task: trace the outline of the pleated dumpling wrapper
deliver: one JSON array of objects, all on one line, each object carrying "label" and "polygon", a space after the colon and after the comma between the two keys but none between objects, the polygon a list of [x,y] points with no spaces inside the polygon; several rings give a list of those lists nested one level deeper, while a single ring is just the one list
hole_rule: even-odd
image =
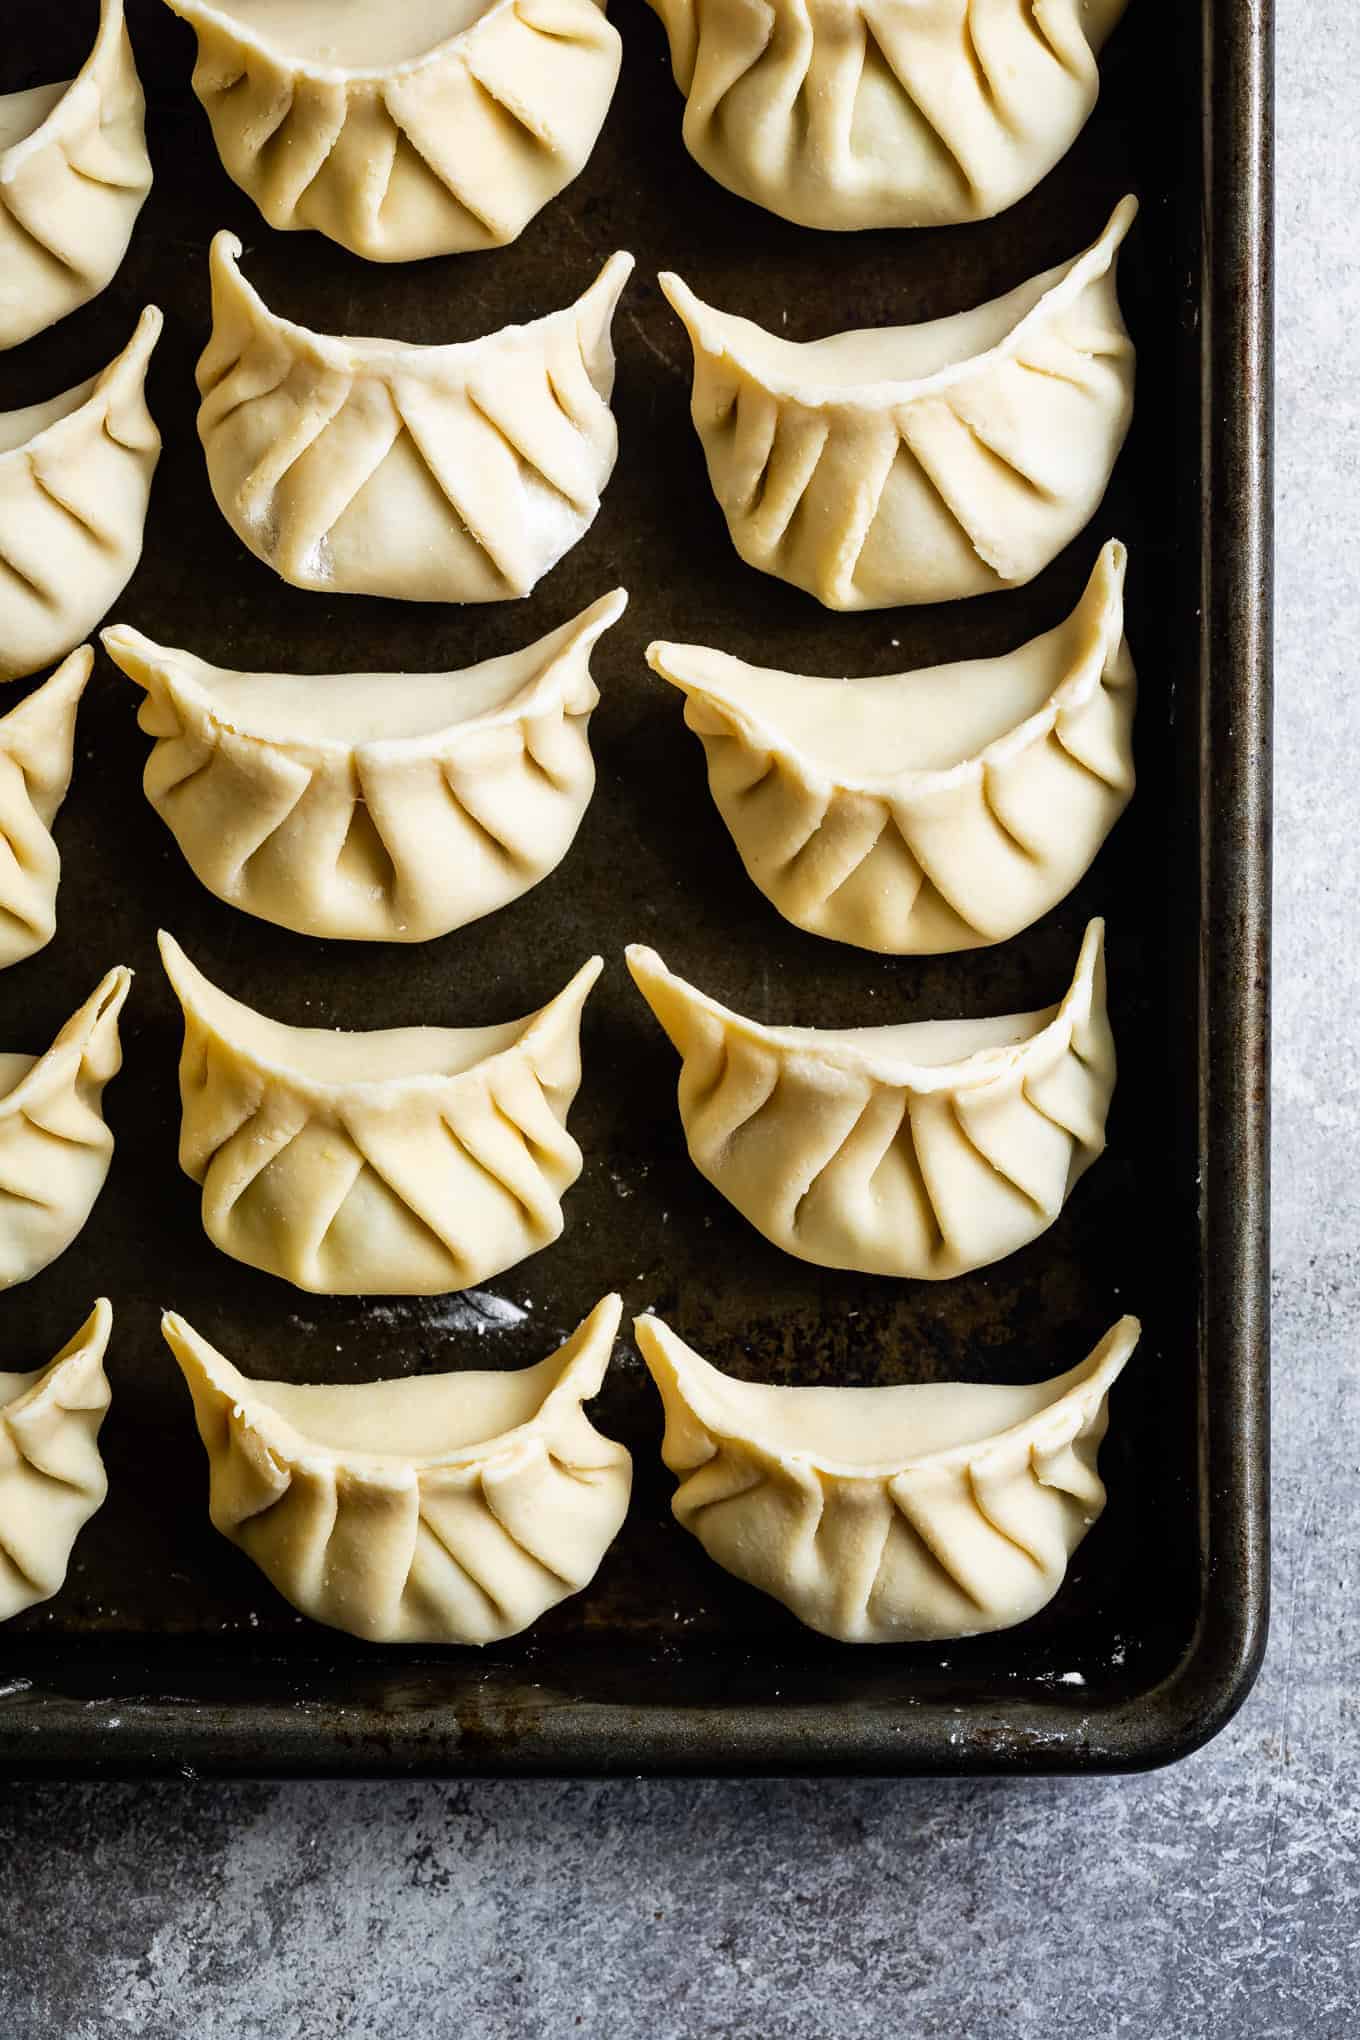
[{"label": "pleated dumpling wrapper", "polygon": [[292,0],[168,0],[196,31],[199,47],[193,86],[208,113],[223,164],[275,229],[315,228],[362,258],[397,262],[505,245],[585,167],[609,108],[620,66],[621,42],[600,0],[348,0],[302,7]]},{"label": "pleated dumpling wrapper", "polygon": [[1126,197],[1097,242],[1083,254],[977,309],[921,325],[848,332],[809,342],[793,342],[705,304],[676,276],[663,273],[660,284],[688,331],[694,350],[692,413],[716,496],[738,553],[748,564],[805,590],[833,610],[860,610],[958,599],[1029,582],[1088,524],[1103,496],[1133,415],[1134,353],[1116,296],[1116,257],[1138,208]]},{"label": "pleated dumpling wrapper", "polygon": [[217,505],[242,542],[286,581],[301,588],[454,604],[525,597],[593,523],[617,454],[617,432],[609,401],[615,377],[610,325],[633,258],[616,253],[575,305],[472,341],[436,346],[315,334],[270,312],[239,270],[240,241],[222,231],[211,248],[213,331],[196,373],[202,399],[197,422]]},{"label": "pleated dumpling wrapper", "polygon": [[201,881],[226,903],[301,934],[340,939],[421,942],[449,933],[519,897],[558,866],[575,837],[595,785],[587,725],[599,696],[590,672],[591,649],[626,606],[620,590],[521,652],[454,673],[308,676],[226,671],[117,627],[102,633],[108,654],[147,691],[138,720],[157,741],[145,771],[144,788]]},{"label": "pleated dumpling wrapper", "polygon": [[0,680],[20,679],[58,661],[88,636],[126,586],[140,558],[152,482],[162,439],[146,405],[144,380],[163,322],[159,309],[148,306],[125,350],[100,375],[48,402],[0,415]]},{"label": "pleated dumpling wrapper", "polygon": [[111,1162],[115,1142],[101,1110],[104,1088],[122,1066],[118,1021],[133,974],[123,965],[111,970],[41,1056],[0,1052],[0,1289],[8,1289],[33,1277],[65,1251],[83,1228],[103,1187]]},{"label": "pleated dumpling wrapper", "polygon": [[1008,655],[878,678],[818,678],[760,668],[706,647],[658,643],[647,650],[651,667],[685,694],[685,720],[705,745],[710,790],[752,880],[790,922],[818,935],[884,953],[921,954],[963,950],[1013,937],[1063,899],[1085,872],[1134,791],[1135,671],[1124,631],[1125,548],[1113,541],[1102,552],[1081,602],[1064,624]]},{"label": "pleated dumpling wrapper", "polygon": [[103,1364],[112,1324],[111,1306],[101,1297],[84,1325],[48,1365],[30,1373],[0,1372],[0,1622],[52,1597],[63,1586],[75,1538],[106,1497],[107,1483],[97,1438],[111,1396]]},{"label": "pleated dumpling wrapper", "polygon": [[72,777],[76,713],[94,663],[89,645],[72,652],[50,678],[0,719],[0,969],[19,962],[43,949],[55,933],[61,859],[51,831]]},{"label": "pleated dumpling wrapper", "polygon": [[722,1568],[783,1603],[806,1625],[832,1638],[855,1643],[937,1641],[1007,1629],[1033,1617],[1058,1593],[1071,1555],[1103,1510],[1106,1497],[1096,1460],[1107,1426],[1107,1398],[1141,1336],[1137,1318],[1123,1317],[1080,1365],[1052,1381],[1012,1386],[952,1382],[878,1387],[786,1387],[738,1380],[719,1372],[654,1316],[635,1322],[639,1346],[663,1399],[666,1421],[662,1457],[679,1479],[672,1512]]},{"label": "pleated dumpling wrapper", "polygon": [[370,1642],[482,1645],[521,1632],[553,1606],[588,1585],[624,1520],[631,1486],[631,1455],[594,1428],[581,1406],[601,1388],[621,1314],[621,1299],[609,1295],[554,1355],[520,1371],[449,1373],[353,1385],[300,1386],[247,1379],[179,1317],[166,1315],[163,1330],[192,1394],[197,1424],[209,1460],[211,1521],[252,1559],[279,1592],[303,1614]]},{"label": "pleated dumpling wrapper", "polygon": [[654,951],[636,945],[627,951],[628,968],[682,1059],[678,1106],[691,1158],[702,1175],[764,1236],[786,1252],[817,1265],[906,1278],[943,1280],[998,1261],[1033,1241],[1056,1220],[1073,1185],[1102,1151],[1117,1062],[1106,1008],[1103,922],[1089,924],[1070,988],[1058,1007],[1001,1017],[826,1030],[761,1025],[732,1012],[668,971]]},{"label": "pleated dumpling wrapper", "polygon": [[579,1032],[583,1006],[603,964],[595,957],[540,1012],[505,1024],[466,1028],[411,1027],[360,1032],[295,1027],[267,1018],[212,986],[164,932],[161,957],[183,1011],[181,1168],[202,1187],[203,1229],[222,1252],[310,1291],[326,1294],[441,1294],[483,1282],[553,1242],[563,1230],[562,1195],[580,1175],[583,1154],[565,1125],[581,1076]]},{"label": "pleated dumpling wrapper", "polygon": [[144,101],[125,24],[122,0],[101,0],[97,35],[89,56],[75,79],[0,96],[0,349],[11,348],[50,326],[104,290],[122,263],[137,217],[153,180],[144,133]]},{"label": "pleated dumpling wrapper", "polygon": [[676,81],[687,100],[683,133],[690,154],[725,188],[799,225],[832,230],[929,226],[983,220],[1011,206],[1037,185],[1070,148],[1095,106],[1099,89],[1097,57],[1128,0],[918,0],[878,7],[849,0],[649,0],[666,27]]}]

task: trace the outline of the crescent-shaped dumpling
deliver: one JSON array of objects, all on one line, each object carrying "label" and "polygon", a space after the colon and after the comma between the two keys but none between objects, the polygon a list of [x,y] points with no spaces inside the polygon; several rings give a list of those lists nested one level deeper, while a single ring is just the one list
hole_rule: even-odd
[{"label": "crescent-shaped dumpling", "polygon": [[99,27],[92,51],[75,79],[0,96],[0,349],[12,347],[51,325],[103,291],[119,268],[153,178],[144,133],[144,100],[125,24],[122,0],[101,0]]},{"label": "crescent-shaped dumpling", "polygon": [[54,936],[61,858],[50,830],[71,782],[76,712],[93,667],[93,651],[85,645],[69,655],[52,677],[0,720],[0,969],[17,963],[41,950]]},{"label": "crescent-shaped dumpling", "polygon": [[146,369],[163,325],[159,308],[147,307],[125,350],[99,376],[43,404],[0,415],[0,681],[22,678],[58,661],[87,637],[125,587],[140,559],[151,486],[162,442],[145,400]]},{"label": "crescent-shaped dumpling", "polygon": [[763,1026],[732,1012],[668,971],[653,950],[633,945],[626,954],[633,977],[682,1059],[678,1104],[691,1158],[698,1169],[763,1235],[788,1253],[819,1265],[899,1277],[942,1280],[997,1261],[1033,1241],[1056,1220],[1074,1184],[1102,1151],[1117,1065],[1107,1014],[1102,921],[1089,924],[1070,988],[1057,1008],[993,1018],[826,1030]]},{"label": "crescent-shaped dumpling", "polygon": [[68,1021],[44,1054],[0,1053],[0,1290],[29,1280],[59,1256],[82,1230],[106,1180],[115,1142],[101,1110],[104,1087],[122,1068],[118,1018],[131,984],[132,971],[120,965],[109,972],[82,1007]]},{"label": "crescent-shaped dumpling", "polygon": [[1029,582],[1086,526],[1101,501],[1133,414],[1134,356],[1116,291],[1116,254],[1137,212],[1136,200],[1126,197],[1097,242],[1077,258],[974,310],[921,325],[850,332],[799,344],[706,305],[676,276],[663,273],[660,284],[689,332],[694,352],[692,416],[736,551],[749,564],[805,590],[833,610],[859,610],[957,599]]},{"label": "crescent-shaped dumpling", "polygon": [[1099,96],[1098,53],[1125,9],[1123,0],[847,0],[649,0],[666,27],[676,81],[687,100],[683,132],[688,151],[725,188],[795,223],[827,230],[930,226],[986,219],[1011,206],[1037,185],[1067,151],[1085,124]]},{"label": "crescent-shaped dumpling", "polygon": [[1009,1628],[1034,1616],[1063,1583],[1068,1560],[1105,1506],[1096,1457],[1107,1426],[1107,1397],[1140,1338],[1139,1320],[1124,1316],[1082,1363],[1055,1380],[1016,1386],[951,1382],[879,1387],[786,1387],[738,1380],[717,1371],[654,1316],[636,1320],[637,1340],[666,1408],[663,1458],[679,1479],[672,1512],[722,1568],[780,1601],[812,1629],[845,1642],[912,1642],[950,1639]]},{"label": "crescent-shaped dumpling", "polygon": [[103,1363],[112,1324],[111,1305],[101,1297],[83,1327],[47,1366],[30,1373],[0,1373],[0,1622],[54,1596],[63,1585],[76,1535],[105,1499],[107,1480],[97,1438],[111,1396]]},{"label": "crescent-shaped dumpling", "polygon": [[343,4],[299,6],[295,0],[168,0],[195,29],[200,47],[192,84],[209,115],[224,166],[276,229],[314,228],[370,261],[404,261],[506,244],[584,168],[607,113],[619,71],[622,45],[599,0],[350,0]]},{"label": "crescent-shaped dumpling", "polygon": [[455,673],[310,676],[231,672],[157,645],[122,626],[102,633],[111,658],[147,691],[138,720],[157,741],[146,768],[144,788],[202,882],[226,903],[302,934],[341,939],[421,942],[450,932],[522,895],[558,865],[574,839],[595,785],[587,725],[599,697],[589,669],[592,646],[626,606],[619,590],[526,650]]},{"label": "crescent-shaped dumpling", "polygon": [[168,935],[160,935],[161,957],[183,1010],[181,1167],[202,1189],[203,1229],[222,1252],[307,1290],[327,1294],[440,1294],[483,1282],[553,1242],[564,1229],[560,1198],[581,1173],[582,1153],[565,1124],[581,1075],[579,1035],[582,1008],[603,964],[595,957],[540,1012],[513,1022],[473,1028],[412,1027],[352,1033],[284,1025],[238,1003],[209,983]]},{"label": "crescent-shaped dumpling", "polygon": [[633,258],[618,252],[578,302],[546,317],[468,342],[436,346],[315,334],[270,312],[239,270],[240,240],[221,231],[211,248],[213,331],[196,373],[202,401],[197,421],[214,496],[229,524],[247,546],[286,581],[303,588],[437,602],[489,602],[524,596],[590,528],[615,461],[618,437],[609,401],[615,376],[610,324]]},{"label": "crescent-shaped dumpling", "polygon": [[581,1406],[602,1386],[621,1312],[621,1298],[609,1295],[555,1354],[520,1371],[449,1373],[353,1385],[300,1386],[247,1379],[179,1317],[167,1314],[162,1328],[192,1394],[197,1424],[209,1460],[211,1520],[301,1613],[372,1642],[482,1644],[517,1634],[562,1600],[587,1586],[625,1518],[631,1483],[630,1453],[595,1429]]},{"label": "crescent-shaped dumpling", "polygon": [[1013,937],[1060,901],[1085,872],[1134,790],[1132,739],[1136,686],[1123,618],[1124,547],[1112,541],[1102,552],[1081,602],[1064,624],[1009,655],[879,678],[817,678],[764,669],[700,646],[657,643],[647,650],[652,668],[686,695],[685,720],[705,745],[711,793],[752,880],[789,921],[813,933],[883,953],[918,954],[963,950]]}]

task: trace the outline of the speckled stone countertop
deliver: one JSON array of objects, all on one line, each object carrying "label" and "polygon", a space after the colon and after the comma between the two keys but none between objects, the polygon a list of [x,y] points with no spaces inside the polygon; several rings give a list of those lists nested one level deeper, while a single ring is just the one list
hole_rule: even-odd
[{"label": "speckled stone countertop", "polygon": [[1360,965],[1345,932],[1360,892],[1354,782],[1360,751],[1360,693],[1350,668],[1360,628],[1360,393],[1354,333],[1360,322],[1360,132],[1354,113],[1360,17],[1351,0],[1279,0],[1279,502],[1275,1621],[1265,1674],[1239,1717],[1212,1747],[1166,1774],[1093,1783],[524,1785],[0,1787],[0,2035],[5,2040],[328,2040],[453,2040],[453,2035],[843,2040],[884,2030],[930,2040],[1126,2033],[1138,2040],[1344,2040],[1360,2022]]}]

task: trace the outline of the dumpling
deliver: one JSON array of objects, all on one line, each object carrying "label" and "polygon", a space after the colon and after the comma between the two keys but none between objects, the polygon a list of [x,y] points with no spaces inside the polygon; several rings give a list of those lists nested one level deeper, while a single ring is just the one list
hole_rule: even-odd
[{"label": "dumpling", "polygon": [[153,178],[144,133],[144,100],[124,20],[123,0],[101,0],[98,33],[91,53],[75,79],[0,96],[0,349],[12,347],[40,332],[102,292],[119,268]]},{"label": "dumpling", "polygon": [[520,1371],[451,1373],[351,1385],[301,1386],[246,1378],[178,1316],[166,1314],[162,1329],[188,1384],[209,1463],[211,1520],[301,1613],[372,1642],[481,1645],[516,1634],[590,1582],[624,1520],[632,1482],[630,1453],[594,1428],[581,1405],[600,1391],[618,1325],[622,1299],[608,1295],[555,1354]]},{"label": "dumpling", "polygon": [[239,538],[286,581],[303,588],[434,602],[490,602],[526,595],[591,526],[615,462],[618,436],[609,402],[615,376],[610,324],[633,259],[616,253],[578,302],[525,326],[512,326],[471,342],[434,346],[317,335],[272,314],[239,272],[240,240],[223,231],[211,248],[213,332],[198,367],[199,427],[215,501]]},{"label": "dumpling", "polygon": [[168,0],[200,39],[193,87],[206,108],[225,167],[276,229],[316,228],[356,254],[377,261],[404,261],[506,244],[585,167],[607,113],[619,71],[622,45],[599,0],[408,0],[395,7],[371,0],[307,7],[291,0]]},{"label": "dumpling", "polygon": [[162,442],[145,400],[145,374],[163,324],[159,309],[147,307],[127,347],[100,375],[48,402],[0,415],[0,681],[22,678],[58,661],[87,636],[125,587],[139,561],[152,481]]},{"label": "dumpling", "polygon": [[69,786],[72,773],[76,713],[93,666],[92,648],[85,646],[70,654],[52,677],[0,720],[0,969],[19,962],[43,949],[54,935],[61,859],[50,830]]},{"label": "dumpling", "polygon": [[936,1641],[1007,1629],[1047,1606],[1063,1582],[1068,1560],[1105,1506],[1096,1457],[1107,1427],[1107,1396],[1140,1339],[1139,1320],[1124,1316],[1080,1365],[1052,1381],[1012,1386],[952,1382],[880,1387],[782,1387],[734,1379],[717,1371],[654,1316],[636,1320],[637,1340],[666,1408],[663,1458],[679,1479],[672,1512],[722,1568],[780,1601],[810,1628],[847,1643]]},{"label": "dumpling", "polygon": [[211,985],[164,932],[161,957],[183,1011],[181,1167],[202,1189],[202,1220],[209,1238],[226,1254],[313,1292],[328,1294],[439,1294],[481,1283],[556,1240],[564,1229],[560,1198],[582,1171],[582,1153],[565,1125],[581,1076],[579,1037],[582,1008],[603,964],[595,957],[540,1012],[514,1022],[471,1028],[412,1027],[353,1033],[283,1025],[244,1006]]},{"label": "dumpling", "polygon": [[574,839],[595,785],[587,725],[599,696],[590,672],[591,648],[626,606],[620,589],[526,650],[457,673],[306,676],[231,672],[155,644],[123,626],[102,633],[110,657],[147,691],[138,720],[157,741],[144,774],[146,791],[203,884],[227,903],[304,935],[417,943],[446,934],[522,895],[558,865]]},{"label": "dumpling", "polygon": [[115,1142],[101,1110],[104,1087],[122,1068],[118,1018],[131,985],[132,971],[121,965],[110,971],[41,1056],[0,1052],[0,1291],[36,1276],[68,1247],[85,1225],[107,1177]]},{"label": "dumpling", "polygon": [[1103,549],[1081,603],[1063,625],[1008,655],[880,678],[817,678],[764,669],[702,646],[657,643],[647,651],[652,668],[686,695],[685,720],[705,745],[710,789],[752,880],[789,921],[813,933],[880,952],[922,954],[966,949],[1011,938],[1059,902],[1085,872],[1134,791],[1132,740],[1136,686],[1123,620],[1124,547],[1113,541]]},{"label": "dumpling", "polygon": [[1080,134],[1099,96],[1098,55],[1128,0],[857,0],[649,0],[666,27],[676,82],[687,99],[683,133],[689,152],[722,186],[783,217],[813,228],[922,227],[987,219],[1017,202],[1046,176]]},{"label": "dumpling", "polygon": [[1103,922],[1089,924],[1070,988],[1058,1007],[1003,1017],[827,1030],[760,1025],[731,1012],[668,971],[653,950],[633,945],[626,954],[633,977],[682,1059],[678,1104],[691,1158],[698,1169],[765,1237],[791,1255],[822,1266],[917,1279],[946,1279],[999,1260],[1033,1241],[1056,1220],[1073,1185],[1102,1151],[1117,1065],[1106,1009]]},{"label": "dumpling", "polygon": [[111,1305],[101,1297],[83,1327],[47,1366],[30,1373],[0,1373],[0,1621],[54,1596],[63,1585],[76,1535],[104,1501],[108,1484],[97,1438],[111,1396],[103,1363],[112,1324]]},{"label": "dumpling", "polygon": [[1083,254],[979,308],[922,325],[851,332],[797,344],[702,303],[676,275],[662,274],[660,284],[689,332],[695,360],[692,412],[713,488],[738,553],[749,564],[804,589],[831,609],[854,610],[952,600],[1029,582],[1087,525],[1101,501],[1133,414],[1134,353],[1116,297],[1116,256],[1138,208],[1126,197],[1098,241]]}]

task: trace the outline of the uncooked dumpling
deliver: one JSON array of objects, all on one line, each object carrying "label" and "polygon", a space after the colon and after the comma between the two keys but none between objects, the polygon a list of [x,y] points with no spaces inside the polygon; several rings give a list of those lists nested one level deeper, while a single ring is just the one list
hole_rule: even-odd
[{"label": "uncooked dumpling", "polygon": [[122,965],[111,970],[42,1056],[0,1052],[0,1291],[36,1276],[69,1246],[85,1225],[107,1177],[115,1142],[101,1110],[104,1087],[122,1068],[118,1020],[133,974]]},{"label": "uncooked dumpling", "polygon": [[814,1630],[846,1642],[913,1642],[949,1639],[1010,1628],[1042,1610],[1061,1587],[1069,1558],[1106,1504],[1096,1458],[1107,1427],[1107,1395],[1139,1341],[1139,1320],[1124,1316],[1080,1365],[1054,1380],[1016,1387],[954,1382],[880,1387],[787,1387],[737,1380],[716,1370],[654,1316],[636,1320],[637,1339],[665,1406],[664,1462],[680,1479],[672,1510],[722,1568],[782,1602]]},{"label": "uncooked dumpling", "polygon": [[1138,208],[1126,197],[1098,241],[1084,253],[980,308],[926,324],[851,332],[798,344],[703,303],[677,276],[663,273],[660,284],[688,330],[694,351],[693,419],[705,451],[709,477],[738,553],[747,563],[808,591],[833,610],[857,610],[955,599],[1029,582],[1087,525],[1102,499],[1133,412],[1134,353],[1116,297],[1116,256]]},{"label": "uncooked dumpling", "polygon": [[0,349],[12,347],[53,324],[101,292],[118,270],[153,178],[144,133],[144,100],[125,26],[122,0],[102,0],[97,39],[76,79],[0,96]]},{"label": "uncooked dumpling", "polygon": [[48,402],[0,415],[0,681],[22,678],[58,661],[88,636],[125,587],[140,559],[146,513],[162,440],[144,400],[147,368],[163,324],[159,309],[147,307],[127,347],[100,375]]},{"label": "uncooked dumpling", "polygon": [[47,1366],[30,1373],[0,1373],[0,1621],[54,1596],[64,1583],[75,1537],[105,1499],[107,1482],[97,1437],[111,1397],[103,1363],[112,1324],[111,1305],[101,1297],[83,1327]]},{"label": "uncooked dumpling", "polygon": [[21,961],[44,948],[54,935],[61,860],[51,829],[70,783],[77,709],[94,664],[92,648],[84,646],[71,653],[52,677],[0,720],[0,969]]},{"label": "uncooked dumpling", "polygon": [[224,1253],[308,1290],[329,1294],[438,1294],[481,1283],[556,1240],[564,1228],[560,1198],[580,1174],[583,1155],[565,1125],[581,1076],[579,1033],[582,1008],[603,964],[593,958],[545,1008],[523,1020],[472,1028],[411,1027],[354,1033],[284,1025],[240,1004],[210,984],[168,935],[161,934],[161,957],[184,1012],[185,1036],[180,1068],[182,1169],[202,1187],[202,1220],[208,1236]]},{"label": "uncooked dumpling", "polygon": [[354,252],[375,261],[402,261],[506,244],[584,168],[602,125],[617,81],[622,43],[597,0],[328,0],[168,0],[199,36],[193,87],[207,109],[224,166],[276,229],[315,228]]},{"label": "uncooked dumpling", "polygon": [[616,253],[578,302],[536,321],[463,343],[433,346],[315,334],[271,313],[239,271],[240,240],[223,231],[211,248],[213,332],[197,371],[202,402],[197,420],[214,496],[229,524],[247,546],[287,581],[302,588],[438,602],[487,602],[526,595],[591,526],[615,461],[618,437],[609,401],[615,376],[610,324],[633,258]]},{"label": "uncooked dumpling", "polygon": [[1102,922],[1088,926],[1070,989],[1058,1007],[1002,1017],[827,1030],[760,1025],[725,1008],[667,970],[653,950],[633,945],[626,954],[633,977],[682,1059],[678,1104],[691,1158],[701,1173],[767,1238],[790,1254],[823,1266],[918,1279],[945,1279],[997,1261],[1033,1241],[1057,1218],[1073,1185],[1102,1151],[1117,1067],[1106,1007]]},{"label": "uncooked dumpling", "polygon": [[1134,790],[1132,739],[1136,686],[1123,618],[1124,548],[1113,541],[1102,552],[1081,603],[1063,625],[1006,656],[877,678],[817,678],[760,668],[706,647],[659,643],[648,648],[648,663],[686,696],[685,719],[706,748],[710,789],[751,878],[788,920],[816,934],[890,954],[962,950],[1010,938],[1058,903],[1085,872]]},{"label": "uncooked dumpling", "polygon": [[631,1484],[630,1453],[595,1429],[581,1405],[600,1391],[618,1325],[622,1300],[609,1295],[557,1352],[520,1371],[449,1373],[353,1385],[300,1386],[247,1379],[179,1317],[167,1314],[162,1329],[190,1389],[210,1471],[210,1513],[215,1528],[246,1552],[292,1605],[308,1616],[370,1641],[482,1645],[517,1633],[590,1582],[625,1517]]},{"label": "uncooked dumpling", "polygon": [[687,99],[683,133],[688,150],[707,172],[728,189],[792,221],[823,230],[929,226],[985,219],[1012,205],[1035,187],[1071,147],[1097,102],[1097,55],[1126,8],[1124,0],[849,0],[649,0],[667,28],[675,80]]},{"label": "uncooked dumpling", "polygon": [[225,902],[304,935],[417,943],[446,934],[522,895],[557,866],[571,845],[595,785],[587,725],[599,697],[590,672],[591,647],[622,612],[627,597],[618,590],[554,633],[517,653],[455,673],[310,676],[231,672],[155,644],[123,626],[103,632],[103,642],[115,662],[147,691],[138,720],[157,741],[145,771],[145,790],[202,882]]}]

